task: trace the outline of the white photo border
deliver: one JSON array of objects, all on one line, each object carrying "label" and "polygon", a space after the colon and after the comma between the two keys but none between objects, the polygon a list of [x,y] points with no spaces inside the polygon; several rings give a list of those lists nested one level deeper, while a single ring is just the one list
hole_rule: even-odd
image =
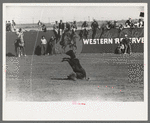
[{"label": "white photo border", "polygon": [[[3,3],[3,53],[3,85],[3,117],[2,117],[4,121],[8,121],[12,120],[17,121],[38,121],[65,120],[70,120],[74,121],[79,120],[85,121],[83,120],[89,121],[87,120],[98,121],[104,120],[109,121],[117,121],[115,120],[124,121],[130,121],[128,120],[136,121],[141,120],[139,121],[144,121],[148,120],[148,42],[148,27],[148,12],[147,3],[48,3]],[[100,102],[102,103],[94,102],[86,102],[86,105],[72,105],[72,102],[18,102],[6,102],[5,99],[6,93],[5,95],[6,85],[6,71],[5,73],[6,67],[6,31],[5,27],[6,9],[7,6],[144,6],[144,11],[145,15],[144,20],[144,102]]]}]

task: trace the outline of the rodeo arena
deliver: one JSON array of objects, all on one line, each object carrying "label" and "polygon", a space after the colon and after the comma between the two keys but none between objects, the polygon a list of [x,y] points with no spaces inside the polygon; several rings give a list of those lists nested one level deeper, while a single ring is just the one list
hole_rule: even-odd
[{"label": "rodeo arena", "polygon": [[15,20],[7,20],[6,23],[6,101],[55,101],[53,102],[62,101],[72,101],[76,102],[78,101],[82,102],[87,101],[112,101],[129,102],[144,101],[144,52],[144,12],[139,13],[139,18],[133,20],[131,16],[125,20],[102,21],[92,17],[92,20],[78,21],[75,20],[66,22],[63,19],[55,20],[55,22],[45,23],[40,20],[32,24],[17,24]]}]

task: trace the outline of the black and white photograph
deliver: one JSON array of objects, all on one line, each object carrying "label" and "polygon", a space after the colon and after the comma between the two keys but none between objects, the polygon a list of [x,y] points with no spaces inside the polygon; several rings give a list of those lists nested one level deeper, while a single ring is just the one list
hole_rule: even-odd
[{"label": "black and white photograph", "polygon": [[148,66],[147,59],[147,17],[148,15],[146,3],[99,3],[97,4],[91,3],[20,3],[4,3],[3,6],[3,87],[3,120],[92,120],[147,120],[147,100],[148,89],[147,70]]}]

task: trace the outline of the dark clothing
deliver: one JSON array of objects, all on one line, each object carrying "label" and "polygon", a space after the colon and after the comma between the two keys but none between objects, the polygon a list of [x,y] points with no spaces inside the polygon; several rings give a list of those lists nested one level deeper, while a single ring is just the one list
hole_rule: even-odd
[{"label": "dark clothing", "polygon": [[92,22],[91,27],[93,30],[96,30],[98,27],[99,26],[97,21],[93,21],[95,22]]},{"label": "dark clothing", "polygon": [[87,22],[84,22],[81,27],[88,27],[88,26]]},{"label": "dark clothing", "polygon": [[130,39],[125,39],[125,37],[122,41],[123,44],[129,44],[131,42]]},{"label": "dark clothing", "polygon": [[37,24],[39,26],[43,24],[39,21]]},{"label": "dark clothing", "polygon": [[97,30],[95,29],[93,30],[92,39],[94,39],[95,38]]},{"label": "dark clothing", "polygon": [[70,23],[66,23],[67,32],[68,31],[72,28],[71,27]]},{"label": "dark clothing", "polygon": [[74,23],[70,26],[73,28],[77,29],[77,27],[76,23]]},{"label": "dark clothing", "polygon": [[12,24],[14,26],[17,24],[13,21]]},{"label": "dark clothing", "polygon": [[129,39],[123,39],[122,42],[124,44],[125,48],[125,52],[123,53],[127,53],[127,51],[130,55],[131,51],[131,40]]},{"label": "dark clothing", "polygon": [[11,23],[7,23],[6,26],[6,31],[11,31]]},{"label": "dark clothing", "polygon": [[130,55],[131,51],[131,44],[130,43],[128,44],[123,45],[125,46],[125,52],[123,53],[129,53]]},{"label": "dark clothing", "polygon": [[51,48],[51,52],[50,53],[51,55],[55,54],[55,50],[56,40],[55,38],[51,38],[49,42],[49,44]]},{"label": "dark clothing", "polygon": [[82,39],[84,35],[87,40],[87,38],[89,33],[88,30],[84,29],[85,30],[81,30],[79,34],[81,40],[81,37]]},{"label": "dark clothing", "polygon": [[81,28],[85,28],[82,30],[81,30],[79,34],[81,40],[81,37],[82,39],[84,35],[87,40],[88,32],[88,30],[86,29],[88,26],[87,22],[84,22],[81,27]]},{"label": "dark clothing", "polygon": [[132,25],[132,21],[128,20],[125,22],[125,25],[127,25],[131,26]]},{"label": "dark clothing", "polygon": [[45,25],[43,25],[42,28],[43,32],[46,32],[47,30]]},{"label": "dark clothing", "polygon": [[64,29],[64,23],[59,23],[59,29],[65,30]]},{"label": "dark clothing", "polygon": [[95,38],[98,26],[98,22],[97,21],[93,21],[95,22],[92,22],[91,27],[93,31],[92,38],[93,40]]},{"label": "dark clothing", "polygon": [[47,48],[47,44],[41,44],[41,55],[45,55],[46,53]]}]

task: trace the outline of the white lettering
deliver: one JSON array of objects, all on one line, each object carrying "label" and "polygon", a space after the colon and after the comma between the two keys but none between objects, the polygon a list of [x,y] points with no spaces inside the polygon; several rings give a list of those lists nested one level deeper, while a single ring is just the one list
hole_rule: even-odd
[{"label": "white lettering", "polygon": [[109,39],[108,44],[113,44],[113,39],[111,39],[113,38]]},{"label": "white lettering", "polygon": [[100,39],[100,44],[103,44],[103,39]]},{"label": "white lettering", "polygon": [[138,43],[140,43],[141,38],[137,39],[139,38],[136,38]]},{"label": "white lettering", "polygon": [[118,43],[119,45],[119,38],[115,38],[114,41],[115,39],[115,44],[117,44]]},{"label": "white lettering", "polygon": [[98,45],[99,43],[99,39],[97,39]]},{"label": "white lettering", "polygon": [[90,43],[89,42],[89,39],[83,39],[83,43],[86,44]]},{"label": "white lettering", "polygon": [[141,38],[141,43],[144,43],[144,37]]},{"label": "white lettering", "polygon": [[96,44],[96,39],[94,39],[93,42],[93,44]]},{"label": "white lettering", "polygon": [[105,37],[104,42],[104,44],[107,44],[107,39]]},{"label": "white lettering", "polygon": [[90,39],[90,44],[94,44],[92,42],[92,39]]},{"label": "white lettering", "polygon": [[132,43],[136,43],[136,38],[132,38]]}]

